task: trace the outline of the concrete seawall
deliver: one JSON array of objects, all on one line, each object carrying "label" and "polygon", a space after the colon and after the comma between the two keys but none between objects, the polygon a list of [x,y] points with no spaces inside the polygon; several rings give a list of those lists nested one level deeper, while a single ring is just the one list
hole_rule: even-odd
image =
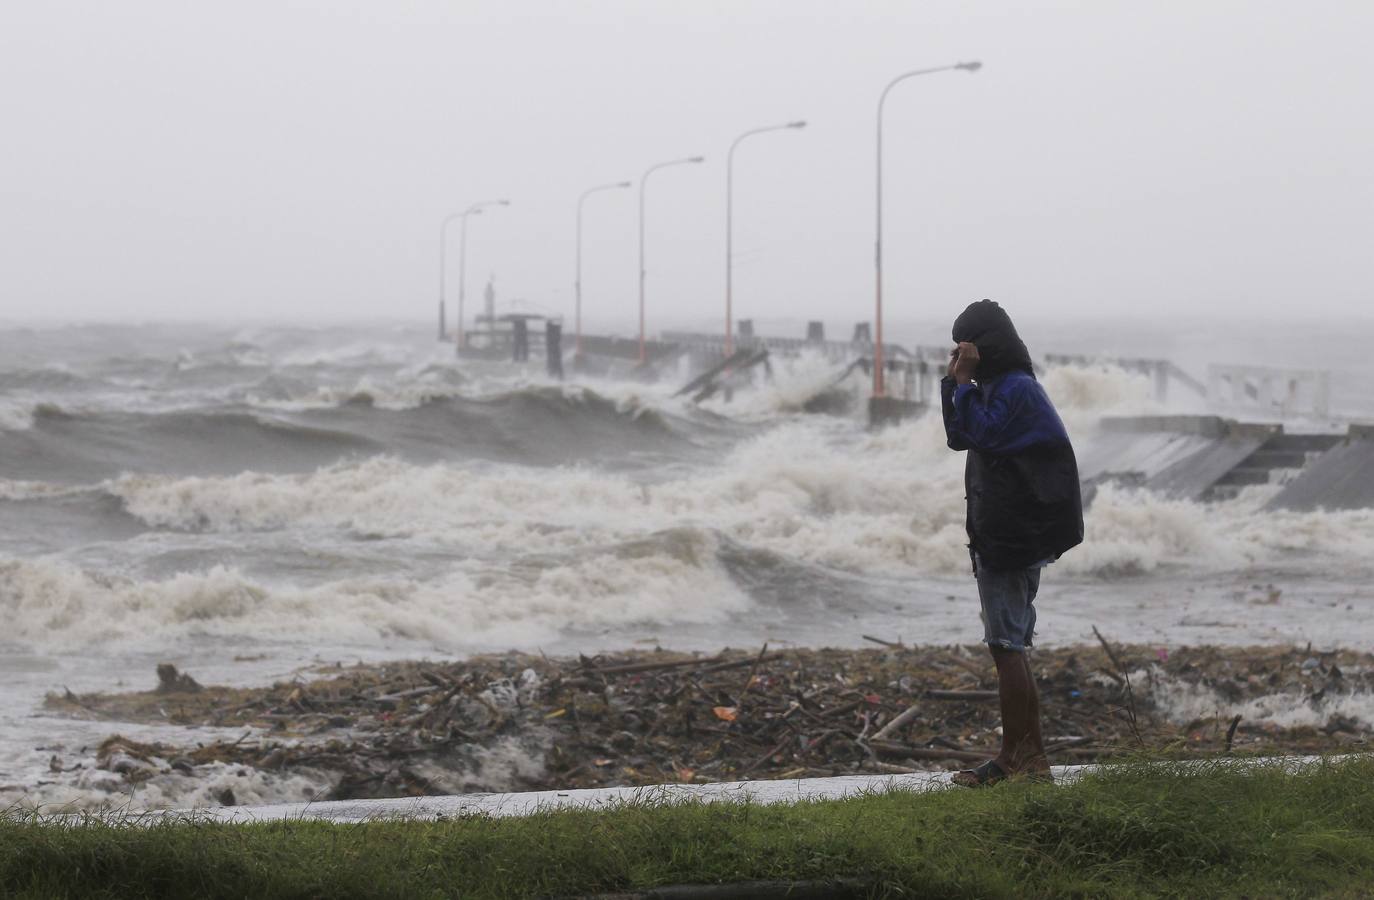
[{"label": "concrete seawall", "polygon": [[1280,431],[1279,426],[1242,424],[1213,416],[1143,416],[1103,419],[1101,433],[1084,447],[1080,464],[1081,475],[1088,481],[1120,480],[1172,497],[1199,499]]},{"label": "concrete seawall", "polygon": [[1317,458],[1269,502],[1268,508],[1303,511],[1318,509],[1351,509],[1374,508],[1374,425],[1352,425],[1346,439]]}]

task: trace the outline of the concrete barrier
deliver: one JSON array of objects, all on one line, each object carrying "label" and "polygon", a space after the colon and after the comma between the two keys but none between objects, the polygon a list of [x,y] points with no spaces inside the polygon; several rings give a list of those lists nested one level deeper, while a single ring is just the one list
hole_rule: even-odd
[{"label": "concrete barrier", "polygon": [[1243,424],[1215,416],[1140,416],[1103,419],[1100,434],[1083,445],[1080,460],[1080,472],[1085,481],[1096,483],[1119,480],[1170,496],[1191,499],[1203,498],[1215,485],[1281,430],[1280,426]]},{"label": "concrete barrier", "polygon": [[1345,440],[1328,450],[1311,463],[1270,501],[1268,508],[1302,511],[1320,509],[1351,509],[1374,508],[1374,425],[1352,425]]}]

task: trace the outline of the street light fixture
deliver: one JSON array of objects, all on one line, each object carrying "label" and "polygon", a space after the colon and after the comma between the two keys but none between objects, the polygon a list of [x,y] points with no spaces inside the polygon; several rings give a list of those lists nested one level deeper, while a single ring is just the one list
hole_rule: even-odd
[{"label": "street light fixture", "polygon": [[728,358],[733,352],[732,272],[733,266],[733,160],[736,148],[746,138],[763,133],[782,130],[804,128],[807,123],[800,120],[778,125],[761,127],[747,131],[737,137],[730,146],[727,158],[726,275],[725,342],[725,354]]},{"label": "street light fixture", "polygon": [[876,279],[873,397],[885,396],[883,364],[883,336],[882,323],[883,301],[882,243],[883,231],[883,119],[884,105],[889,92],[900,82],[915,76],[962,69],[973,73],[982,67],[981,62],[973,61],[938,67],[910,71],[900,75],[887,84],[880,96],[877,113],[876,218],[875,261]]},{"label": "street light fixture", "polygon": [[441,343],[447,339],[446,314],[446,264],[447,230],[451,222],[459,218],[463,213],[452,213],[444,218],[441,223],[439,246],[439,322],[438,339]]},{"label": "street light fixture", "polygon": [[582,261],[583,205],[587,197],[594,193],[616,189],[624,189],[632,187],[630,180],[589,188],[580,195],[577,208],[576,270],[575,291],[575,361],[582,357]]},{"label": "street light fixture", "polygon": [[445,283],[446,235],[449,224],[455,220],[460,220],[460,252],[459,297],[455,351],[461,353],[463,346],[465,293],[465,267],[467,219],[472,215],[480,214],[483,209],[492,206],[508,206],[510,201],[502,199],[476,203],[460,213],[454,213],[446,217],[441,224],[440,243],[440,339],[443,340],[445,331]]},{"label": "street light fixture", "polygon": [[639,191],[639,363],[642,367],[647,361],[645,330],[645,281],[646,277],[645,258],[645,187],[649,175],[660,169],[676,165],[700,163],[704,161],[704,156],[694,156],[656,164],[645,171],[641,177]]}]

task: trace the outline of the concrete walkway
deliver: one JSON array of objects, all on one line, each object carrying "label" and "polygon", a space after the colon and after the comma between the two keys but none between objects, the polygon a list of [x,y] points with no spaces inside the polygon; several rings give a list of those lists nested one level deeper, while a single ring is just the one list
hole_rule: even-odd
[{"label": "concrete walkway", "polygon": [[[606,809],[626,804],[645,803],[658,804],[687,801],[747,801],[764,804],[791,803],[808,800],[834,800],[895,790],[924,791],[952,788],[952,772],[922,773],[736,782],[695,785],[680,784],[559,791],[496,793],[398,799],[344,801],[158,811],[146,814],[235,823],[287,820],[315,820],[350,823],[400,818],[427,820],[477,815],[496,816],[524,816],[543,811],[563,809]],[[1320,761],[1323,757],[1283,757],[1229,760],[1234,765],[1282,765],[1296,770]],[[1095,765],[1053,766],[1056,782],[1070,781],[1099,767]]]},{"label": "concrete walkway", "polygon": [[[512,793],[491,793],[398,799],[343,801],[159,811],[159,815],[181,815],[226,822],[246,822],[291,819],[312,819],[346,823],[392,818],[433,819],[471,815],[520,816],[555,809],[603,809],[631,803],[667,803],[689,800],[712,801],[745,801],[768,804],[815,800],[829,800],[894,790],[931,790],[951,787],[951,771],[909,774],[855,776],[697,784],[669,784],[648,786]],[[1084,767],[1055,767],[1055,778],[1065,777]]]}]

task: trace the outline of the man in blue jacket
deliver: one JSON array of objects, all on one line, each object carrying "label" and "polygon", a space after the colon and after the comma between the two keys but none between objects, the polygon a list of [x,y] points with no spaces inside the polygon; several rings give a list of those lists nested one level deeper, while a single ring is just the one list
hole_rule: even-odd
[{"label": "man in blue jacket", "polygon": [[1082,506],[1076,460],[1067,432],[1051,401],[1035,377],[1029,353],[1005,311],[991,300],[971,304],[953,324],[955,347],[942,388],[942,410],[949,448],[967,452],[965,479],[969,546],[984,619],[984,636],[997,668],[1003,729],[1001,750],[995,758],[953,776],[956,783],[970,787],[987,786],[1017,774],[1047,781],[1050,777],[1041,731],[1038,693],[1025,652],[1032,644],[1036,615],[1034,604],[1042,569],[1083,540]]}]

